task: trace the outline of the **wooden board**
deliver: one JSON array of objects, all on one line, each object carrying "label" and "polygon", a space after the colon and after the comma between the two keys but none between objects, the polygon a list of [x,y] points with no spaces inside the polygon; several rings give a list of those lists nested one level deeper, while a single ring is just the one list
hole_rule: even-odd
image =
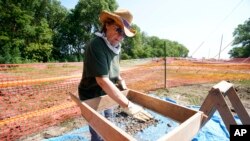
[{"label": "wooden board", "polygon": [[239,117],[242,122],[242,124],[250,125],[250,117],[247,112],[242,103],[240,100],[240,99],[235,90],[232,86],[227,92],[226,95],[227,95],[229,99],[232,104],[233,108],[234,106],[235,111]]},{"label": "wooden board", "polygon": [[[143,93],[138,92],[133,90],[127,90],[122,93],[127,96],[130,100],[137,104],[170,118],[179,122],[180,122],[180,125],[174,129],[174,130],[163,136],[159,139],[160,141],[164,140],[168,141],[177,139],[181,139],[183,141],[188,141],[192,139],[199,130],[201,126],[202,120],[207,117],[202,113],[204,112],[197,111],[178,105],[149,96]],[[97,112],[97,111],[112,107],[118,104],[108,96],[103,96],[81,102],[77,97],[72,94],[70,94],[71,97],[77,104],[80,107],[82,115],[88,122],[105,140],[112,141],[135,140],[134,138],[119,128],[109,121],[104,117]]]},{"label": "wooden board", "polygon": [[70,95],[73,101],[76,102],[79,107],[80,107],[82,115],[87,121],[90,126],[105,140],[110,141],[131,141],[135,140],[135,139],[124,131],[119,128],[112,123],[89,106],[89,105],[85,103],[80,101],[76,96],[70,93]]},{"label": "wooden board", "polygon": [[163,136],[159,139],[156,141],[181,141],[192,140],[192,138],[196,135],[199,130],[201,126],[203,115],[203,113],[201,112],[197,112],[197,113],[189,118],[173,130],[167,134]]},{"label": "wooden board", "polygon": [[197,111],[190,109],[186,107],[182,106],[166,101],[156,98],[152,97],[140,92],[132,90],[130,90],[127,95],[128,99],[135,103],[136,103],[144,107],[156,112],[172,119],[182,123],[183,122],[195,114]]}]

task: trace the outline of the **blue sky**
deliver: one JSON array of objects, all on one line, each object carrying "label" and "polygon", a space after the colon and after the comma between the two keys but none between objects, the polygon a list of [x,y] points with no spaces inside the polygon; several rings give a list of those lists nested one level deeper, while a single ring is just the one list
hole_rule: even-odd
[{"label": "blue sky", "polygon": [[[192,56],[196,58],[214,58],[218,59],[219,55],[220,46],[222,42],[220,58],[226,59],[229,57],[228,52],[232,48],[230,44],[233,39],[232,33],[237,26],[244,23],[250,16],[250,0],[117,0],[120,8],[125,8],[130,10],[134,17],[134,23],[140,27],[141,31],[145,32],[150,36],[157,36],[162,39],[167,39],[179,42],[189,49],[189,56]],[[78,0],[61,0],[62,5],[69,9],[73,8],[77,4]]]}]

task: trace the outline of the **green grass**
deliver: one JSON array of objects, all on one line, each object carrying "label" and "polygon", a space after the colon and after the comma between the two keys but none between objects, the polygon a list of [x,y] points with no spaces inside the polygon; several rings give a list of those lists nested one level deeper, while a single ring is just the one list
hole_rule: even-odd
[{"label": "green grass", "polygon": [[193,97],[189,97],[188,100],[191,106],[192,105],[200,105],[202,102],[202,98],[201,98],[197,96],[191,96]]},{"label": "green grass", "polygon": [[250,80],[238,80],[238,83],[244,85],[250,85]]}]

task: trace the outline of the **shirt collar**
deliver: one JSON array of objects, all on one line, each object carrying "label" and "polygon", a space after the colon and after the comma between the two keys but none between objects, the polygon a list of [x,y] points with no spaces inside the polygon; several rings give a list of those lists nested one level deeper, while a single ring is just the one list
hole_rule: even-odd
[{"label": "shirt collar", "polygon": [[119,43],[118,45],[114,46],[111,45],[109,41],[108,41],[106,36],[105,33],[96,32],[95,35],[102,38],[105,42],[106,44],[109,48],[110,49],[116,54],[119,54],[121,50],[121,44]]}]

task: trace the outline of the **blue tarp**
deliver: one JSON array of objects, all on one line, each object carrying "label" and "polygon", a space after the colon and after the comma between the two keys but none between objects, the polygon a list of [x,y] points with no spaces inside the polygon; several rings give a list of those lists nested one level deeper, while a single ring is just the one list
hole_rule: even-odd
[{"label": "blue tarp", "polygon": [[[216,111],[211,118],[200,130],[192,140],[193,141],[228,141],[230,140],[230,136],[228,131],[218,111]],[[200,108],[200,106],[187,106],[190,108],[198,111]],[[175,101],[169,98],[165,98],[165,100],[173,103],[177,103]],[[240,118],[239,120],[238,116],[233,117],[235,118],[236,122],[240,123]]]},{"label": "blue tarp", "polygon": [[[220,114],[216,111],[209,121],[205,124],[205,126],[200,129],[200,130],[193,139],[192,141],[229,141],[230,135],[229,137],[229,133],[227,130],[223,121],[220,116]],[[89,131],[88,126],[84,126],[84,127],[72,131],[68,133],[61,136],[48,139],[44,140],[45,141],[89,141],[90,139]],[[190,108],[195,110],[199,110],[200,106],[187,106]],[[171,99],[167,98],[164,99],[167,101],[169,101],[175,103],[175,101]],[[236,122],[240,123],[239,117],[235,116]]]},{"label": "blue tarp", "polygon": [[89,141],[90,139],[89,130],[88,126],[84,126],[84,127],[77,129],[74,130],[69,132],[70,133],[64,134],[64,135],[52,138],[43,140],[44,141]]},{"label": "blue tarp", "polygon": [[[193,139],[192,141],[229,141],[230,139],[229,133],[218,111],[216,111],[211,118],[200,130]],[[200,107],[198,106],[190,106],[188,107],[192,108],[196,110],[199,110]],[[235,119],[237,123],[240,123],[240,118],[239,120],[238,116],[235,116]]]}]

